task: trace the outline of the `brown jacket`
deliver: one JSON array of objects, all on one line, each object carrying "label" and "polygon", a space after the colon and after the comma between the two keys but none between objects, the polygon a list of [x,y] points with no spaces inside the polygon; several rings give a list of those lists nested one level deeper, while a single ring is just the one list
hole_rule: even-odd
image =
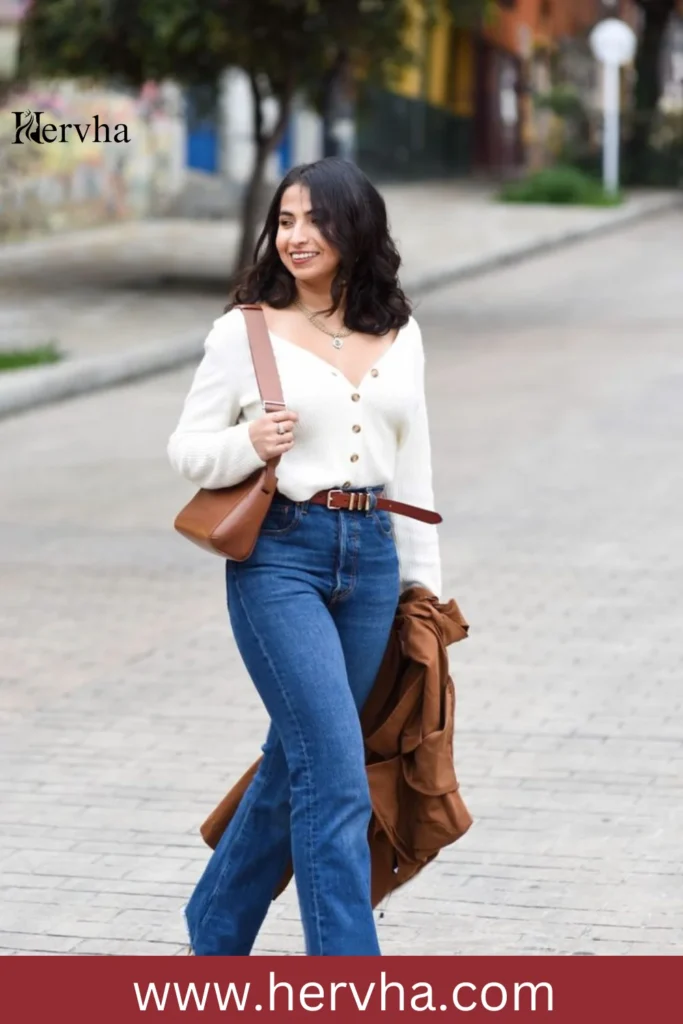
[{"label": "brown jacket", "polygon": [[[366,761],[373,811],[369,834],[372,862],[372,901],[375,906],[388,894],[412,878],[446,846],[452,843],[467,831],[473,821],[461,797],[453,763],[455,692],[445,647],[468,636],[468,627],[454,599],[443,605],[427,590],[415,586],[402,594],[384,660],[361,717],[366,746]],[[257,768],[256,761],[201,826],[201,833],[208,846],[215,848]],[[275,896],[285,888],[291,877],[289,870]]]}]

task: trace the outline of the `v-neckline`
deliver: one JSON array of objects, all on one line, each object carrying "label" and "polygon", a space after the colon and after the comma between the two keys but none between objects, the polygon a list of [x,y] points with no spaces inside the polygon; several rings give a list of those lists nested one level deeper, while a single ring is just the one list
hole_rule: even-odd
[{"label": "v-neckline", "polygon": [[366,371],[358,384],[351,381],[346,374],[328,360],[305,347],[269,329],[270,336],[309,356],[317,362],[324,365],[337,374],[355,391],[359,391],[367,377],[374,371],[396,346],[407,325],[398,329],[396,336],[390,345]]}]

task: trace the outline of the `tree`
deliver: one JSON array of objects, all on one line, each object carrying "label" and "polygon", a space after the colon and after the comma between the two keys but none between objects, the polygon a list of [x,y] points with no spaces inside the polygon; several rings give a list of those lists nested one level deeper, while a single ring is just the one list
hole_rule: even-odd
[{"label": "tree", "polygon": [[636,75],[634,102],[634,120],[630,148],[633,167],[635,175],[643,172],[643,162],[646,158],[652,127],[662,93],[661,58],[666,32],[672,16],[679,5],[679,0],[635,0],[642,13],[642,25],[635,65]]},{"label": "tree", "polygon": [[[120,0],[34,0],[23,26],[20,68],[23,77],[71,77],[107,80],[138,88],[146,81],[171,78],[186,86],[208,86],[215,90],[222,72],[229,66],[242,68],[248,76],[253,97],[254,163],[243,201],[241,239],[237,259],[238,269],[251,259],[258,216],[258,205],[267,159],[282,139],[297,92],[316,92],[331,75],[351,65],[368,78],[389,79],[396,69],[416,57],[406,43],[408,27],[416,7],[431,18],[439,6],[446,3],[453,13],[464,18],[479,17],[489,0],[354,0]],[[275,125],[267,125],[263,109],[268,98],[276,99],[279,111]]]}]

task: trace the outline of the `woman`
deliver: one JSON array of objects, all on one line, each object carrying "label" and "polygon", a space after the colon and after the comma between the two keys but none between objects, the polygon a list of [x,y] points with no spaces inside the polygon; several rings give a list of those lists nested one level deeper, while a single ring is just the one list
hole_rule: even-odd
[{"label": "woman", "polygon": [[[384,200],[353,163],[328,158],[290,171],[274,195],[253,264],[235,293],[235,303],[261,305],[269,328],[287,408],[263,416],[242,311],[234,308],[215,322],[168,451],[173,466],[185,477],[203,488],[218,488],[238,483],[277,455],[279,488],[252,555],[244,562],[227,562],[228,607],[235,641],[271,720],[261,765],[185,909],[192,951],[199,955],[248,955],[281,877],[292,858],[308,955],[380,955],[370,896],[370,866],[367,833],[371,812],[359,712],[371,689],[383,657],[401,591],[416,582],[440,596],[440,563],[436,527],[376,507],[379,495],[432,510],[431,457],[424,389],[424,357],[420,331],[397,279],[400,259],[389,234]],[[346,509],[330,508],[329,491],[350,493]]]}]

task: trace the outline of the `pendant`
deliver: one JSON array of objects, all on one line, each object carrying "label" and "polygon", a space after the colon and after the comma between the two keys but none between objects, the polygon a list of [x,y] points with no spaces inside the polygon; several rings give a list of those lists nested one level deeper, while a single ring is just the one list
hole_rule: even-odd
[{"label": "pendant", "polygon": [[343,339],[335,335],[332,340],[333,347],[337,350],[341,349],[343,346]]}]

